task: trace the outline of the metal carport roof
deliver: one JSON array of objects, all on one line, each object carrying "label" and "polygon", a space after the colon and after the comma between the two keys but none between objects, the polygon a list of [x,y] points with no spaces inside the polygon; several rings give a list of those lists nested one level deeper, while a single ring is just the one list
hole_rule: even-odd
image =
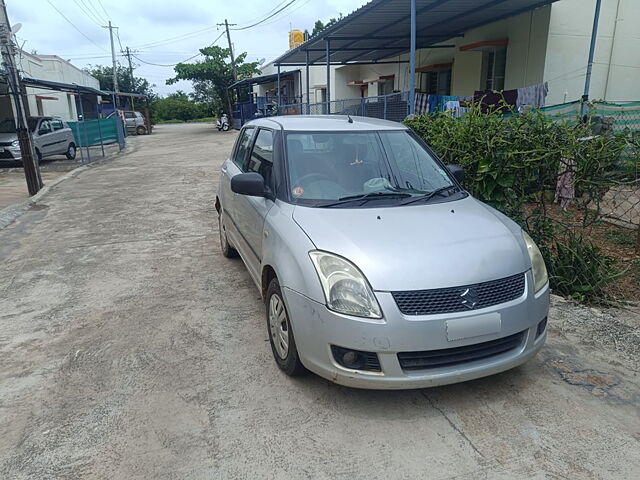
[{"label": "metal carport roof", "polygon": [[[277,81],[278,77],[278,74],[269,74],[243,79],[238,81],[234,83],[227,88],[239,87],[245,85],[251,85],[268,83]],[[297,69],[280,73],[280,79],[295,75],[301,71]]]},{"label": "metal carport roof", "polygon": [[[373,0],[307,41],[298,47],[287,52],[272,62],[277,65],[305,65],[307,52],[309,56],[309,65],[318,64],[326,64],[326,49],[328,40],[330,51],[330,63],[335,64],[358,63],[373,63],[408,52],[410,48],[410,17],[411,0]],[[461,35],[468,30],[550,4],[558,0],[416,0],[416,48],[432,47],[436,44]]]},{"label": "metal carport roof", "polygon": [[76,93],[78,92],[87,94],[102,95],[110,95],[110,93],[92,87],[74,84],[31,78],[23,76],[22,81],[26,86],[38,88]]}]

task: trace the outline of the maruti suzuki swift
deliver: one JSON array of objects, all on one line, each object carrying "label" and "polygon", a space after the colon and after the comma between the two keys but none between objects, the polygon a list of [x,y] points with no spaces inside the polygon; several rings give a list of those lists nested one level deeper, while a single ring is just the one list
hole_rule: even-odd
[{"label": "maruti suzuki swift", "polygon": [[369,118],[342,116],[306,116],[267,117],[249,122],[241,130],[230,157],[223,163],[216,203],[222,252],[228,258],[239,254],[266,303],[266,325],[275,362],[288,375],[298,375],[308,370],[336,383],[353,387],[383,389],[419,388],[458,382],[494,374],[518,366],[536,354],[545,342],[549,299],[549,284],[544,261],[535,243],[517,224],[493,208],[475,199],[464,189],[462,168],[453,165],[445,166],[417,136],[402,124]]}]

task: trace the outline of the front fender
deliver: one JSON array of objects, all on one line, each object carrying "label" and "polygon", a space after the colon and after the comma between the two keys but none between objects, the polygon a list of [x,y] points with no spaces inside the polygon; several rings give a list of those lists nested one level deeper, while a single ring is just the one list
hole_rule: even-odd
[{"label": "front fender", "polygon": [[316,248],[314,244],[299,226],[294,222],[292,214],[295,207],[276,199],[275,207],[271,208],[265,220],[264,230],[263,247],[262,269],[271,266],[274,270],[281,286],[292,290],[323,304],[325,300],[320,282],[308,252]]}]

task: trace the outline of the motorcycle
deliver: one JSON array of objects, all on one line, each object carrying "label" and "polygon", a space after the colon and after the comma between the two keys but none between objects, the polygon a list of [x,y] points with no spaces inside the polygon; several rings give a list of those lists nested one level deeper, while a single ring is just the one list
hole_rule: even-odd
[{"label": "motorcycle", "polygon": [[228,117],[226,113],[222,113],[222,115],[217,119],[216,126],[219,132],[220,131],[228,131],[230,127]]}]

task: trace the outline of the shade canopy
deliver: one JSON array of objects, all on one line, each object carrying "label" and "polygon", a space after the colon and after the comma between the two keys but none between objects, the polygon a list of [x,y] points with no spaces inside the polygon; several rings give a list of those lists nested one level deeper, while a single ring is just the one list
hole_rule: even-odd
[{"label": "shade canopy", "polygon": [[[272,62],[277,65],[306,65],[306,52],[309,52],[309,65],[318,64],[326,64],[326,41],[329,40],[330,54],[330,64],[359,64],[375,63],[408,52],[410,48],[410,8],[411,0],[373,0],[297,47],[285,53]],[[472,29],[526,12],[552,3],[557,0],[416,0],[416,48],[432,48],[438,44],[459,36]]]},{"label": "shade canopy", "polygon": [[[269,75],[264,75],[247,78],[238,81],[229,86],[228,88],[234,88],[236,87],[254,85],[268,83],[277,81],[278,74],[267,74]],[[290,70],[285,72],[281,72],[280,75],[281,80],[288,77],[292,77],[301,70],[295,69],[297,70]]]}]

